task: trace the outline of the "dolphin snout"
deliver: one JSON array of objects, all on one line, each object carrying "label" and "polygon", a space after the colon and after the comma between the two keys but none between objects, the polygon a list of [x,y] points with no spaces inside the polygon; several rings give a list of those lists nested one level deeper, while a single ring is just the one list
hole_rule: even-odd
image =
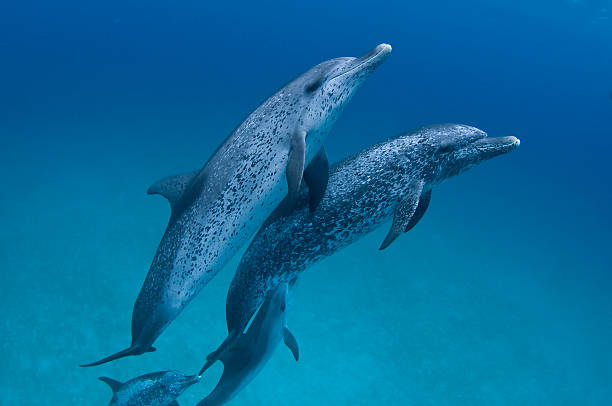
[{"label": "dolphin snout", "polygon": [[328,79],[331,80],[342,77],[346,78],[351,77],[353,78],[358,77],[366,77],[383,62],[384,62],[391,52],[391,46],[383,43],[379,45],[364,55],[358,58],[353,58],[344,65],[339,72]]},{"label": "dolphin snout", "polygon": [[189,375],[184,377],[184,383],[188,385],[192,385],[198,382],[201,378],[201,376],[197,375]]},{"label": "dolphin snout", "polygon": [[517,137],[511,136],[504,136],[506,137],[484,138],[477,141],[472,144],[479,152],[484,158],[488,158],[506,153],[514,150],[519,147],[520,141]]},{"label": "dolphin snout", "polygon": [[388,57],[392,50],[391,44],[382,43],[377,46],[373,49],[364,55],[357,59],[360,65],[364,63],[371,63],[377,66],[381,63]]},{"label": "dolphin snout", "polygon": [[379,52],[384,52],[387,54],[391,52],[392,50],[392,48],[390,44],[382,43],[383,44],[379,44],[375,49],[376,50]]},{"label": "dolphin snout", "polygon": [[388,55],[391,51],[392,49],[391,45],[384,43],[382,43],[377,46],[364,55],[357,59],[364,60],[368,60],[369,58],[376,57],[379,55],[384,56]]}]

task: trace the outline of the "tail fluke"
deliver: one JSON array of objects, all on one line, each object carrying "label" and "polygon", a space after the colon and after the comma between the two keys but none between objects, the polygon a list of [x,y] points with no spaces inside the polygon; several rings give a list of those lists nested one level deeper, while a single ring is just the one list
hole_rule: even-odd
[{"label": "tail fluke", "polygon": [[132,346],[128,348],[111,355],[98,361],[92,363],[80,365],[82,367],[88,367],[100,365],[114,360],[128,356],[139,355],[145,352],[152,352],[156,350],[156,347],[151,347],[146,350],[142,350],[140,347]]}]

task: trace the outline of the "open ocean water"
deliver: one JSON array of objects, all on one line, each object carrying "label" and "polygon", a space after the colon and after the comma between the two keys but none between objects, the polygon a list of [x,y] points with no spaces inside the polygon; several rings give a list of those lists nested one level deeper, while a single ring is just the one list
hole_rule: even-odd
[{"label": "open ocean water", "polygon": [[[337,161],[370,145],[420,125],[447,122],[471,124],[493,136],[516,135],[523,142],[516,152],[488,161],[434,189],[431,206],[419,225],[382,252],[377,251],[387,226],[307,270],[300,282],[289,313],[289,324],[300,345],[301,359],[296,365],[287,349],[281,346],[263,371],[230,405],[612,405],[612,212],[612,2],[607,0],[386,2],[342,1],[275,2],[133,1],[81,2],[61,1],[0,1],[0,166],[2,177],[0,208],[0,405],[108,405],[112,392],[95,378],[104,375],[123,381],[145,373],[171,368],[194,374],[225,336],[225,298],[240,252],[158,339],[156,352],[86,369],[77,367],[129,345],[131,310],[166,225],[170,210],[164,198],[146,196],[147,187],[159,178],[200,168],[225,137],[262,101],[290,79],[319,62],[339,56],[359,56],[383,41],[393,45],[392,55],[357,92],[326,141],[330,161]],[[181,405],[194,405],[211,390],[223,369],[218,363],[178,400]]]}]

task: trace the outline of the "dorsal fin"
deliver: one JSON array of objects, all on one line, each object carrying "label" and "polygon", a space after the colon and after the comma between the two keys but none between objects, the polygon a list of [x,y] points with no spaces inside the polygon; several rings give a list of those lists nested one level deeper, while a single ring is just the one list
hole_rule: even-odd
[{"label": "dorsal fin", "polygon": [[115,380],[108,377],[99,377],[98,379],[108,384],[114,393],[118,391],[120,391],[119,390],[123,384],[123,383],[120,382]]},{"label": "dorsal fin", "polygon": [[189,185],[197,175],[199,171],[188,173],[167,177],[160,180],[151,185],[147,191],[148,195],[157,194],[164,196],[170,203],[171,207],[175,207],[176,204],[180,199]]}]

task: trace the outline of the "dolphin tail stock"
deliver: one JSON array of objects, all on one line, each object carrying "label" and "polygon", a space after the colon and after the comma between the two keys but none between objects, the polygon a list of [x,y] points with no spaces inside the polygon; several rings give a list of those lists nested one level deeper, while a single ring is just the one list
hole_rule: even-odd
[{"label": "dolphin tail stock", "polygon": [[157,349],[154,347],[150,347],[143,351],[141,347],[134,345],[130,347],[97,361],[87,364],[79,365],[82,367],[88,367],[97,366],[121,358],[128,356],[139,355],[145,352],[153,352]]}]

